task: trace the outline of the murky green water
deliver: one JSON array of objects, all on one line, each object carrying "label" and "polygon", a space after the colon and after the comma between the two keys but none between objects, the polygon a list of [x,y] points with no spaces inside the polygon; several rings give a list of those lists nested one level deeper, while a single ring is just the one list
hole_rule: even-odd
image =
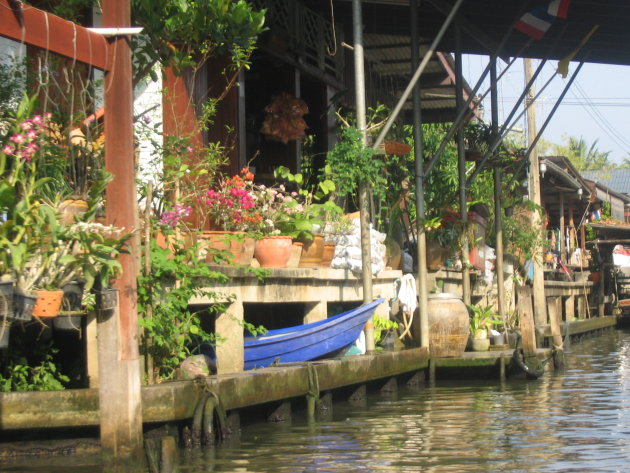
[{"label": "murky green water", "polygon": [[[518,380],[473,382],[438,381],[435,386],[413,391],[401,387],[396,397],[385,398],[373,393],[363,405],[335,402],[330,420],[309,423],[304,417],[294,414],[292,422],[244,426],[241,435],[214,449],[182,450],[180,471],[187,472],[548,472],[630,472],[630,333],[612,332],[568,348],[566,372],[546,375],[537,381]],[[78,467],[58,471],[91,472],[98,470]],[[12,471],[53,471],[20,469]]]}]

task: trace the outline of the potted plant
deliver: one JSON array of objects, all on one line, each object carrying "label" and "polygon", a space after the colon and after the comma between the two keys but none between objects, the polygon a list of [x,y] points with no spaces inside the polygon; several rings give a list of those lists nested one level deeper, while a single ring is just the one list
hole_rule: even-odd
[{"label": "potted plant", "polygon": [[241,261],[241,254],[246,246],[247,234],[258,229],[263,221],[263,217],[258,210],[259,204],[256,197],[257,187],[253,182],[254,174],[244,167],[239,174],[228,178],[221,178],[217,186],[207,191],[204,199],[205,207],[212,230],[203,232],[198,235],[207,254],[206,261],[220,263],[237,263]]},{"label": "potted plant", "polygon": [[480,161],[491,145],[493,136],[493,130],[488,124],[478,121],[467,123],[464,127],[464,141],[466,160],[471,161]]},{"label": "potted plant", "polygon": [[491,327],[503,323],[498,319],[498,315],[493,310],[491,306],[473,305],[469,305],[468,307],[470,315],[470,330],[472,342],[472,347],[473,351],[483,351],[488,350],[490,344],[490,340],[488,336],[488,332]]},{"label": "potted plant", "polygon": [[448,257],[452,252],[458,236],[452,228],[448,228],[442,225],[443,217],[432,217],[424,220],[423,224],[427,238],[427,268],[431,270],[438,270],[444,266]]}]

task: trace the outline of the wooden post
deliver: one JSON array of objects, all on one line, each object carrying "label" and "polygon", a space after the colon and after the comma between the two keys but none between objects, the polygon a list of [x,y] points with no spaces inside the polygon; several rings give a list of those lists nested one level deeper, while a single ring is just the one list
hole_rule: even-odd
[{"label": "wooden post", "polygon": [[559,321],[561,317],[560,312],[561,308],[560,297],[551,297],[547,299],[548,303],[548,311],[554,351],[553,350],[554,367],[557,369],[564,369],[564,356],[562,335]]},{"label": "wooden post", "polygon": [[[362,9],[360,0],[352,0],[355,78],[355,92],[357,127],[362,132],[362,143],[365,147],[367,143],[366,107],[365,90],[364,59]],[[371,261],[370,221],[369,204],[369,183],[361,181],[359,187],[360,230],[362,267],[363,304],[373,302],[372,272]],[[365,325],[366,349],[368,353],[373,352],[375,348],[373,329],[373,321],[371,317]]]},{"label": "wooden post", "polygon": [[519,286],[517,289],[517,295],[518,299],[517,306],[520,315],[521,343],[525,357],[536,356],[536,349],[535,326],[533,314],[532,297],[532,291],[530,287],[526,286]]},{"label": "wooden post", "polygon": [[[139,239],[137,235],[130,243],[130,254],[120,256],[123,273],[113,286],[119,290],[118,308],[108,317],[101,317],[99,321],[99,396],[102,450],[105,458],[123,462],[132,466],[133,462],[144,458],[142,437],[141,377],[138,346],[137,295],[136,281],[138,274],[138,253]],[[133,101],[131,55],[129,38],[121,36],[112,37],[108,45],[109,55],[112,59],[112,68],[105,76],[105,160],[106,170],[113,174],[113,179],[107,188],[106,222],[128,232],[138,230],[138,218],[133,139]],[[116,27],[130,26],[130,0],[112,0],[103,3],[103,26]]]},{"label": "wooden post", "polygon": [[559,196],[560,200],[560,259],[563,263],[567,263],[566,252],[566,245],[565,232],[566,234],[565,225],[565,221],[564,198],[564,193],[560,192]]},{"label": "wooden post", "polygon": [[[543,256],[543,248],[541,244],[535,251],[535,256],[533,259],[534,276],[533,281],[533,292],[534,302],[533,307],[535,320],[538,325],[544,325],[547,321],[544,281]],[[529,182],[530,190],[530,199],[536,204],[542,206],[541,196],[538,153],[535,145],[530,154]],[[531,147],[534,143],[535,138],[537,134],[535,114],[535,104],[527,109],[528,145]],[[541,217],[538,212],[532,212],[532,228],[543,230],[543,223]],[[524,67],[526,83],[532,78],[531,59],[525,57],[524,62]],[[533,87],[528,90],[527,104],[532,103],[535,95]]]}]

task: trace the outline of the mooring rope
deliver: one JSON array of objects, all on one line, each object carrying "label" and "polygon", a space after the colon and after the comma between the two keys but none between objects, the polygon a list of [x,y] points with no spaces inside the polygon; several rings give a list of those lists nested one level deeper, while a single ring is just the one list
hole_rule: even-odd
[{"label": "mooring rope", "polygon": [[[191,432],[193,446],[200,446],[203,440],[203,445],[214,445],[219,440],[225,439],[228,433],[227,420],[227,414],[223,404],[217,394],[205,383],[203,379],[200,379],[198,384],[203,387],[203,394],[196,405],[193,416]],[[215,423],[217,427],[215,432]]]},{"label": "mooring rope", "polygon": [[316,402],[319,398],[320,391],[319,384],[318,375],[314,365],[311,363],[307,363],[308,381],[309,388],[307,396],[313,398]]}]

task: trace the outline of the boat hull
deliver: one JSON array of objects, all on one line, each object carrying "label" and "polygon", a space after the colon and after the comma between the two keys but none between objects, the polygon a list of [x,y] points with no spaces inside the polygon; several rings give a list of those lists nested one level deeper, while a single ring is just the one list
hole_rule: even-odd
[{"label": "boat hull", "polygon": [[314,323],[268,331],[265,335],[254,337],[246,337],[244,345],[245,370],[265,367],[275,363],[283,363],[309,361],[321,358],[335,353],[351,345],[359,336],[365,325],[373,314],[377,306],[385,300],[380,299],[373,302]]}]

